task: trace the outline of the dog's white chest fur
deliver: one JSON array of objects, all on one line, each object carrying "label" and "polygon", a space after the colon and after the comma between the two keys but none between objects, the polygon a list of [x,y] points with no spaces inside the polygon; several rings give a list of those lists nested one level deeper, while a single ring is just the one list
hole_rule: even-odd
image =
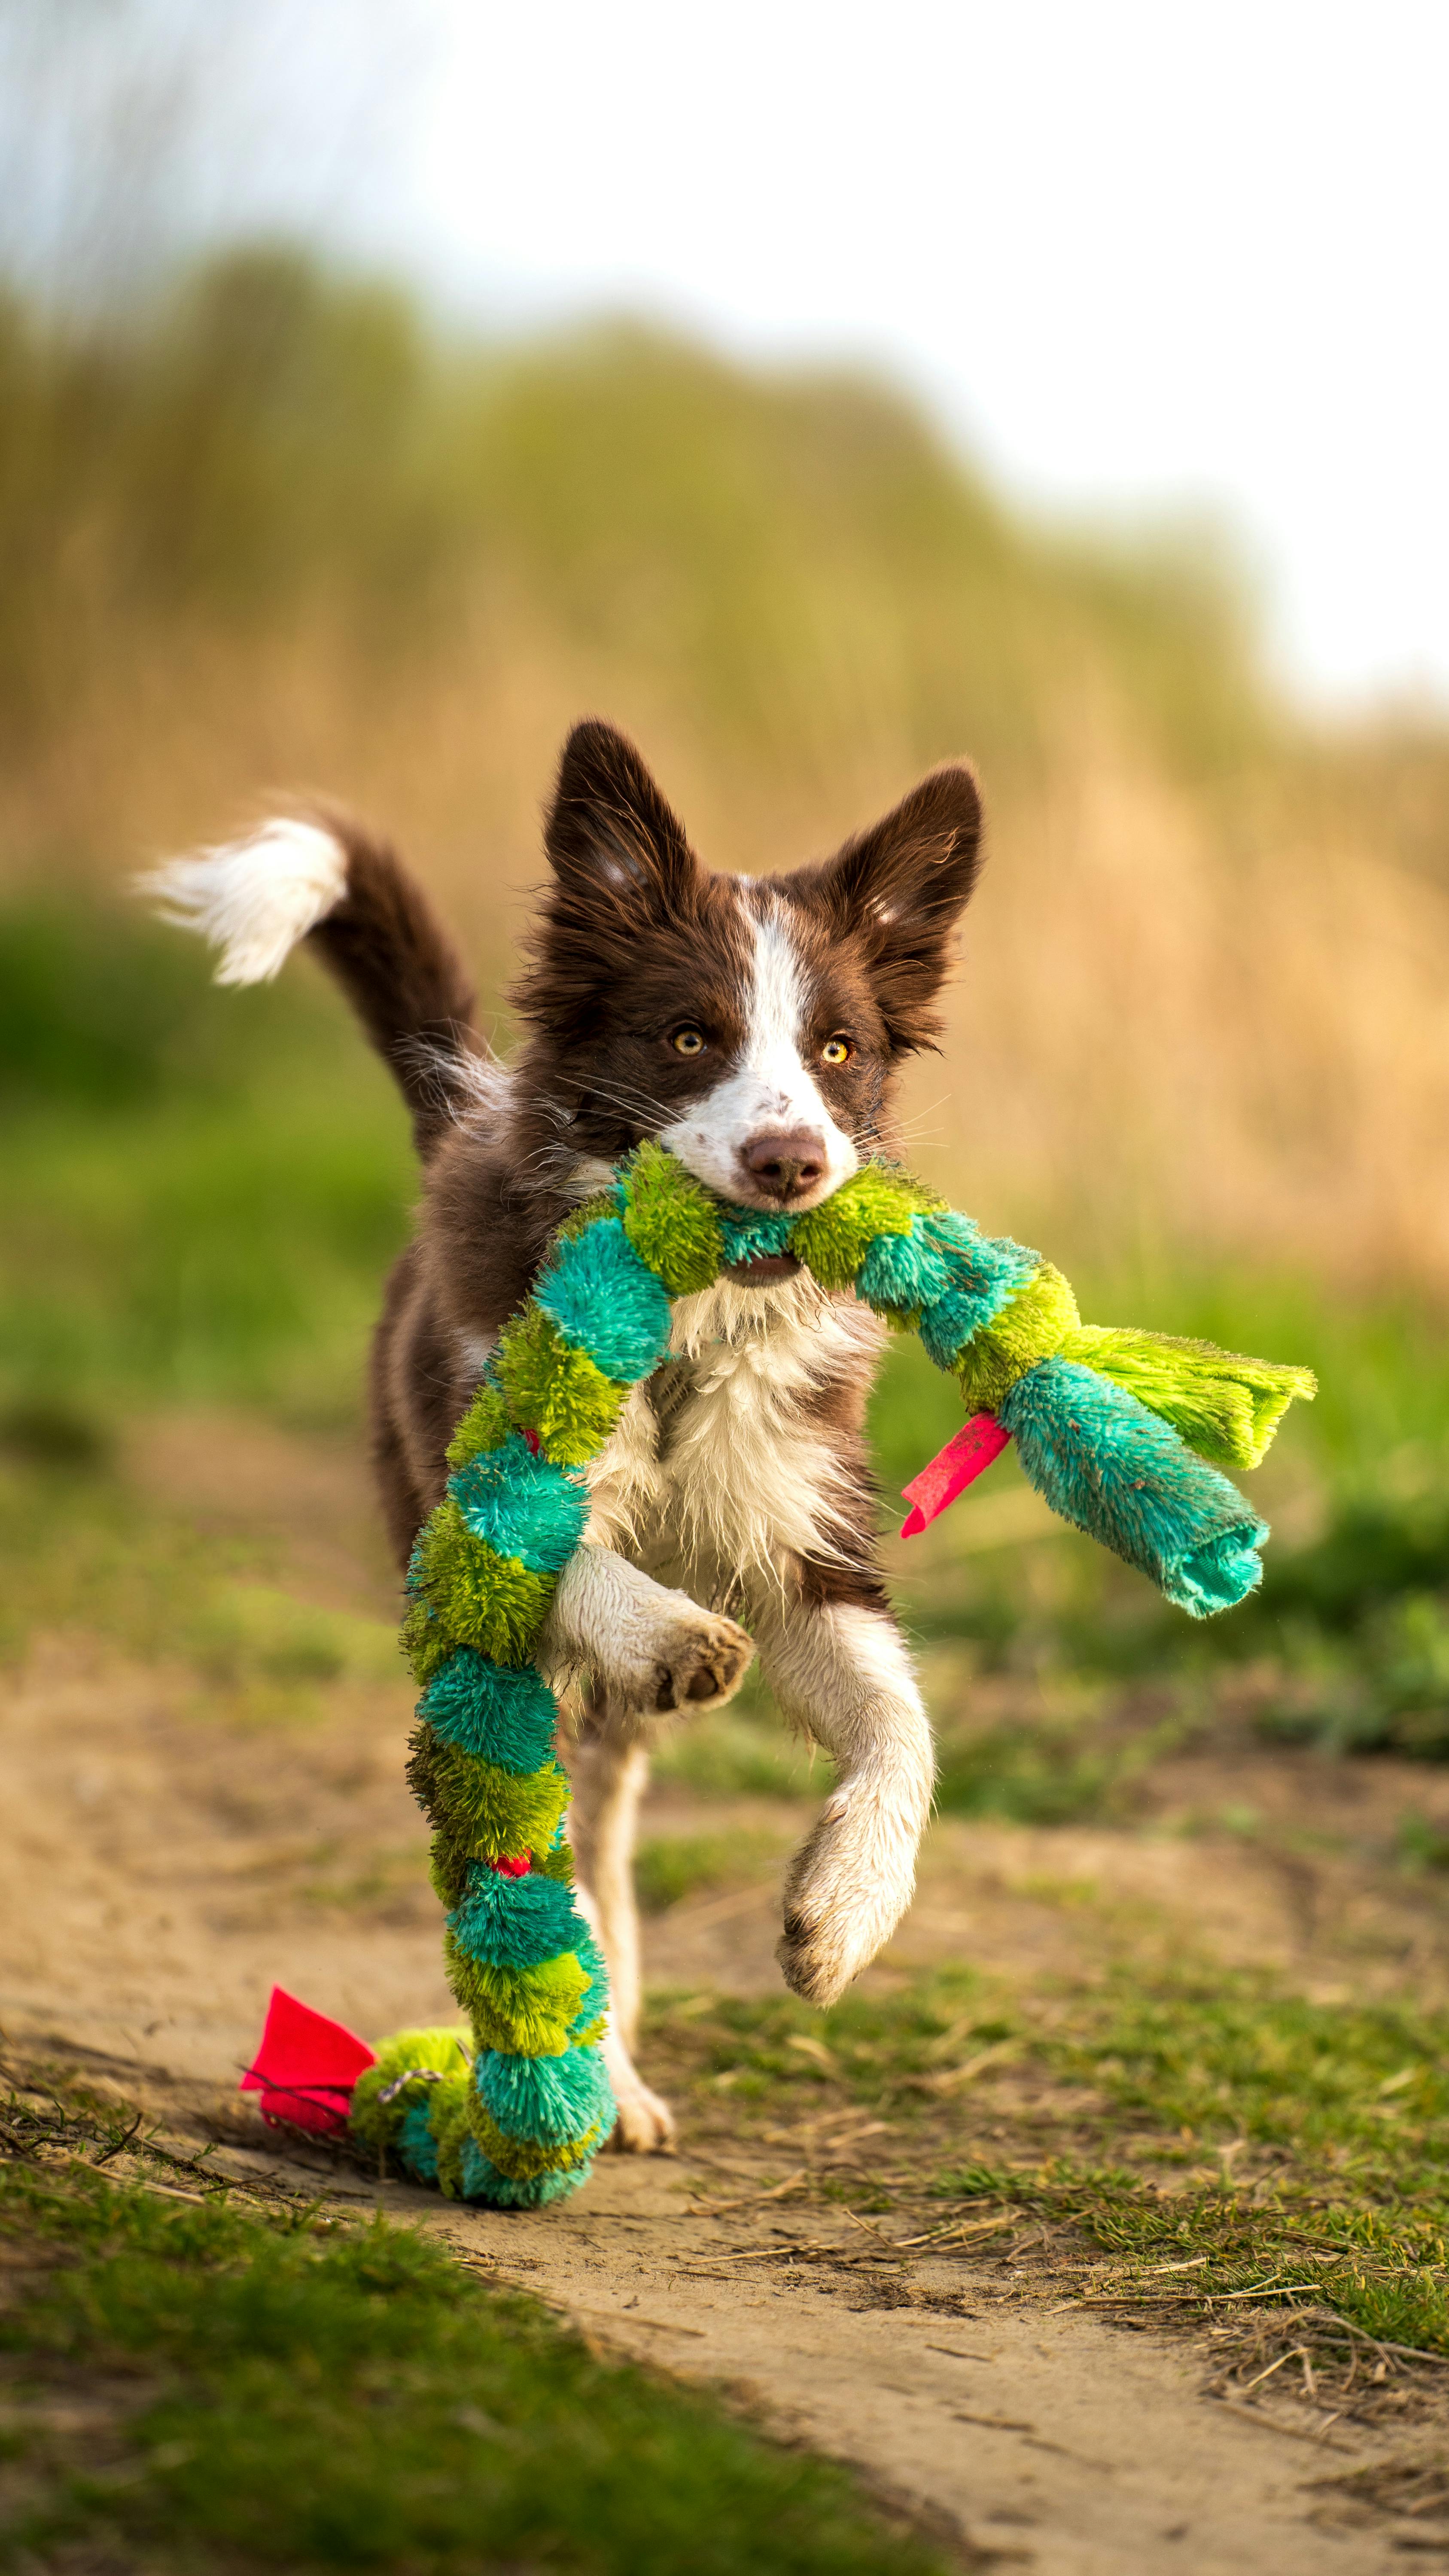
[{"label": "dog's white chest fur", "polygon": [[647,1385],[634,1389],[616,1432],[589,1473],[594,1506],[588,1536],[717,1604],[779,1582],[791,1562],[810,1556],[838,1556],[849,1545],[836,1508],[842,1489],[841,1466],[813,1403],[825,1382],[866,1376],[875,1358],[880,1331],[867,1311],[851,1302],[827,1298],[806,1275],[770,1287],[745,1289],[726,1279],[675,1304],[670,1358]]}]

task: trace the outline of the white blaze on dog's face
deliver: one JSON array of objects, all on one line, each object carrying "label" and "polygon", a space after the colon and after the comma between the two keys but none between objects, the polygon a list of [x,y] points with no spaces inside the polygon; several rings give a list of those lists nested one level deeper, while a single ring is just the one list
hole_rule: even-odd
[{"label": "white blaze on dog's face", "polygon": [[742,998],[743,1040],[712,1086],[691,1100],[684,1114],[659,1131],[659,1139],[698,1178],[726,1198],[745,1205],[804,1210],[827,1197],[860,1166],[860,1150],[830,1111],[811,1061],[814,1014],[809,963],[788,906],[777,896],[741,880],[736,893],[749,934],[748,979]]}]

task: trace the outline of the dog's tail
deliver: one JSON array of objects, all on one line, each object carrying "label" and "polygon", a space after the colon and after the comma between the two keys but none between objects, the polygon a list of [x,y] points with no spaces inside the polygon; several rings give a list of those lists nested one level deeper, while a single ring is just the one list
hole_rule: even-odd
[{"label": "dog's tail", "polygon": [[473,984],[449,935],[390,846],[344,816],[271,819],[244,839],[168,862],[137,880],[137,891],[154,899],[163,918],[201,934],[220,952],[214,980],[226,986],[274,979],[294,946],[305,938],[327,964],[398,1082],[410,1110],[418,1150],[425,1158],[465,1105],[477,1106],[496,1087],[501,1110],[506,1078],[475,1031]]}]

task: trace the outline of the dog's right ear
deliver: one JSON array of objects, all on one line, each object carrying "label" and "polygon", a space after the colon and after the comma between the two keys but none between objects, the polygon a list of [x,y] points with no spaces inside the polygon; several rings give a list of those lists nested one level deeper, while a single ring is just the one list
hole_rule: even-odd
[{"label": "dog's right ear", "polygon": [[601,904],[643,922],[678,917],[701,871],[682,826],[632,743],[613,726],[592,718],[574,727],[564,747],[554,799],[545,826],[545,848],[567,906],[592,907],[595,921]]}]

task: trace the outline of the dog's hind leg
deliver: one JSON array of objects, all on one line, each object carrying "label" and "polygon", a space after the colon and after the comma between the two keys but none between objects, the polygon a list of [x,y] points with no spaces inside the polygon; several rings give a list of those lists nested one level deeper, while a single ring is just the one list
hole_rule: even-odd
[{"label": "dog's hind leg", "polygon": [[838,1764],[837,1783],[787,1873],[780,1961],[787,1983],[808,2002],[830,2004],[879,1951],[912,1901],[918,1845],[931,1808],[934,1756],[930,1728],[904,1641],[887,1609],[854,1601],[817,1601],[796,1593],[761,1602],[755,1630],[763,1669],[785,1712],[802,1723]]},{"label": "dog's hind leg", "polygon": [[640,1941],[632,1862],[638,1806],[647,1780],[649,1756],[634,1724],[611,1719],[609,1703],[592,1694],[581,1718],[570,1761],[573,1791],[570,1827],[578,1875],[578,1902],[604,1950],[612,1998],[603,2050],[619,2110],[613,2144],[625,2153],[670,2152],[676,2130],[669,2106],[642,2081],[633,2063],[641,1996]]}]

